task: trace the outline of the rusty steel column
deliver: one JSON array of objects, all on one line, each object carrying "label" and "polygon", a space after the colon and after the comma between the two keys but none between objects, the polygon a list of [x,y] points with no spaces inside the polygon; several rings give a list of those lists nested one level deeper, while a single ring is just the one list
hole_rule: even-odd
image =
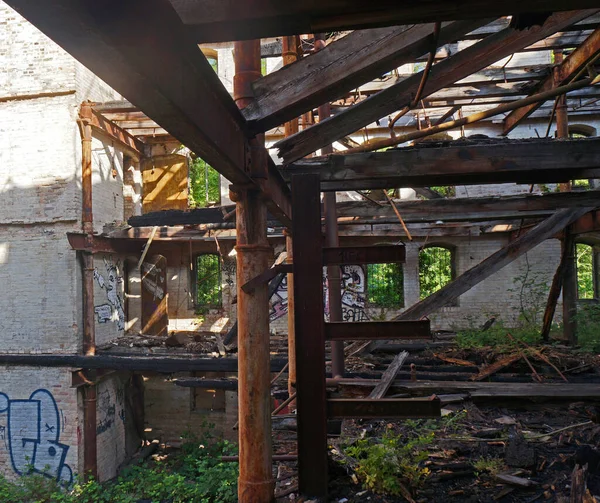
[{"label": "rusty steel column", "polygon": [[[329,319],[334,322],[339,322],[343,321],[341,299],[341,277],[340,273],[341,267],[337,265],[327,266]],[[336,198],[336,192],[326,192],[323,197],[324,203],[325,231],[325,246],[330,247],[335,247],[339,246],[339,240],[337,219]],[[332,372],[333,377],[343,377],[344,373],[344,341],[331,341],[331,350]],[[318,107],[319,123],[331,115],[330,103],[326,103]],[[315,34],[315,52],[325,48],[326,44],[323,34]],[[327,145],[321,149],[321,154],[326,155],[334,153],[332,145]]]},{"label": "rusty steel column", "polygon": [[[82,230],[86,235],[91,248],[93,241],[92,180],[92,130],[91,126],[92,110],[90,102],[83,102],[80,109],[78,124],[80,130],[82,150],[82,173],[81,184],[82,206]],[[83,427],[84,475],[85,479],[97,479],[98,475],[97,462],[97,440],[96,423],[97,419],[96,396],[97,391],[95,383],[85,385],[82,392],[84,404],[83,411],[84,429]],[[83,326],[83,338],[82,343],[84,356],[94,356],[96,351],[95,336],[94,298],[94,262],[92,252],[81,251],[82,266]]]},{"label": "rusty steel column", "polygon": [[[242,503],[270,503],[274,498],[274,481],[272,472],[271,419],[268,288],[266,283],[258,287],[251,293],[246,293],[241,289],[242,285],[268,269],[272,250],[267,239],[267,213],[265,203],[260,192],[243,187],[232,187],[232,196],[236,203],[237,302],[238,324],[238,362],[239,454],[238,501]],[[251,82],[261,77],[260,40],[235,42],[234,49],[235,70],[234,83],[234,98],[241,109],[248,104],[252,96]],[[252,173],[266,173],[267,152],[264,148],[264,135],[253,141],[251,151]]]},{"label": "rusty steel column", "polygon": [[[289,273],[287,277],[288,311],[288,392],[291,397],[296,391],[296,348],[295,325],[294,278],[293,273]],[[286,260],[288,264],[293,264],[293,239],[289,231],[286,231],[286,244],[287,258]],[[295,408],[295,400],[289,404],[290,409]]]},{"label": "rusty steel column", "polygon": [[[283,66],[290,65],[298,60],[296,36],[284,36],[282,40],[282,52]],[[298,132],[299,128],[299,124],[298,117],[289,121],[284,124],[284,136],[288,137]]]},{"label": "rusty steel column", "polygon": [[[563,94],[557,97],[556,116],[557,138],[562,139],[569,139],[568,124],[568,116],[566,95]],[[563,62],[563,51],[554,51],[554,61],[556,65],[559,65]],[[555,84],[557,87],[561,84],[558,80],[558,66],[555,66],[554,71]]]}]

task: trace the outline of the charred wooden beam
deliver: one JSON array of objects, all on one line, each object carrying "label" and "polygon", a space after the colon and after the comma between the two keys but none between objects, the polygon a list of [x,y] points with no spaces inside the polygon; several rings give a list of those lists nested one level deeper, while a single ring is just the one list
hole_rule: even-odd
[{"label": "charred wooden beam", "polygon": [[[397,84],[372,96],[343,112],[275,144],[285,164],[295,161],[340,138],[346,136],[379,119],[404,107],[409,106],[422,79],[422,71]],[[584,10],[552,14],[543,25],[520,31],[513,28],[508,28],[488,37],[433,66],[422,95],[423,98],[479,70],[571,24],[594,14],[597,10]]]},{"label": "charred wooden beam", "polygon": [[[253,84],[254,100],[242,112],[254,131],[263,132],[333,99],[375,78],[384,73],[414,60],[431,49],[434,23],[356,31],[332,43],[317,53],[262,78]],[[440,31],[437,44],[443,45],[484,24],[487,21],[472,20],[447,23]]]},{"label": "charred wooden beam", "polygon": [[327,413],[329,418],[429,418],[440,417],[441,413],[441,404],[439,399],[434,395],[428,398],[391,399],[331,399],[327,400]]},{"label": "charred wooden beam", "polygon": [[572,9],[592,8],[598,5],[592,0],[574,0],[568,4],[557,0],[539,0],[495,2],[487,2],[479,0],[469,0],[458,2],[450,2],[439,0],[409,4],[399,4],[393,0],[380,0],[372,2],[334,0],[294,2],[273,2],[269,0],[261,0],[250,3],[226,2],[219,0],[200,0],[192,2],[185,0],[171,0],[192,36],[198,42],[220,42],[287,35],[294,35],[417,23],[504,16],[527,12],[548,12]]},{"label": "charred wooden beam", "polygon": [[347,190],[440,185],[496,183],[510,182],[527,183],[558,182],[581,178],[595,178],[600,176],[600,139],[566,141],[540,140],[484,144],[465,143],[436,148],[402,148],[384,152],[335,155],[298,161],[281,170],[284,177],[289,178],[292,174],[307,173],[319,173],[321,180],[321,190]]},{"label": "charred wooden beam", "polygon": [[377,263],[389,263],[393,262],[404,263],[406,254],[405,247],[400,245],[393,245],[389,246],[384,246],[341,247],[329,247],[323,248],[323,265],[341,265]]},{"label": "charred wooden beam", "polygon": [[[186,34],[182,21],[168,0],[150,0],[146,2],[106,0],[99,2],[91,0],[52,0],[41,3],[34,0],[10,0],[8,4],[181,142],[205,160],[233,183],[258,185],[273,204],[270,209],[288,223],[291,214],[289,192],[283,184],[279,184],[275,169],[268,180],[253,181],[245,171],[245,161],[249,151],[245,120],[203,54]],[[156,36],[166,32],[169,36]]]},{"label": "charred wooden beam", "polygon": [[430,323],[429,320],[416,320],[418,321],[392,322],[330,322],[325,324],[325,336],[327,340],[335,341],[354,340],[382,340],[405,339],[411,340],[418,339],[431,339]]},{"label": "charred wooden beam", "polygon": [[[575,77],[600,51],[600,28],[597,28],[581,45],[566,58],[559,65],[550,76],[543,80],[539,86],[531,93],[534,94],[550,90],[557,87],[565,84]],[[516,127],[536,110],[543,105],[543,102],[538,102],[512,111],[504,120],[504,128],[502,134],[506,135]]]}]

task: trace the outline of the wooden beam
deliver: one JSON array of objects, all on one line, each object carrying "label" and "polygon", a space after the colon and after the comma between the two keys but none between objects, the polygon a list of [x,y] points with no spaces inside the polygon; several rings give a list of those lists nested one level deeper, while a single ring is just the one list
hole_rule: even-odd
[{"label": "wooden beam", "polygon": [[[600,51],[600,28],[597,28],[581,45],[560,63],[553,73],[544,79],[539,86],[531,94],[547,91],[565,84],[577,75]],[[504,120],[503,135],[506,135],[516,127],[536,110],[542,106],[544,102],[538,102],[512,111]]]},{"label": "wooden beam", "polygon": [[383,245],[381,246],[364,246],[342,247],[329,247],[323,248],[323,265],[344,265],[357,264],[380,263],[404,263],[406,254],[404,245]]},{"label": "wooden beam", "polygon": [[551,238],[557,233],[586,213],[594,209],[594,207],[588,208],[572,208],[560,210],[553,215],[487,258],[479,264],[468,270],[451,282],[436,292],[409,308],[394,319],[399,320],[415,320],[427,315],[450,303],[479,283],[532,249],[547,239]]},{"label": "wooden beam", "polygon": [[[132,0],[51,0],[41,3],[34,0],[9,0],[8,4],[82,63],[172,135],[206,161],[233,183],[242,184],[253,183],[244,168],[249,149],[246,133],[245,120],[203,54],[187,35],[180,18],[168,0],[150,0],[143,2]],[[289,222],[289,193],[275,178],[260,182],[261,190],[272,200],[277,202],[278,216],[287,216]]]},{"label": "wooden beam", "polygon": [[439,398],[434,395],[428,398],[390,399],[331,399],[327,399],[327,414],[329,418],[429,418],[440,417],[441,413],[441,406]]},{"label": "wooden beam", "polygon": [[[513,28],[508,28],[488,37],[433,66],[423,92],[423,98],[478,71],[495,62],[571,24],[594,14],[598,10],[584,10],[552,14],[542,26],[536,26],[520,31]],[[370,97],[345,111],[277,143],[273,146],[279,149],[279,155],[285,164],[295,161],[340,138],[352,133],[369,124],[410,104],[422,78],[422,71],[397,84]]]},{"label": "wooden beam", "polygon": [[[310,56],[270,74],[253,83],[254,99],[242,112],[253,130],[258,133],[279,125],[339,96],[405,63],[413,61],[419,56],[431,50],[434,23],[356,31],[330,44],[325,48]],[[448,22],[439,32],[438,44],[443,45],[484,24],[484,20]]]},{"label": "wooden beam", "polygon": [[321,180],[321,189],[326,191],[386,188],[393,187],[425,187],[433,185],[442,185],[516,182],[527,183],[557,182],[583,178],[595,178],[600,176],[600,138],[564,141],[544,140],[530,140],[514,142],[481,144],[467,142],[446,147],[412,148],[395,149],[382,152],[341,155],[304,159],[280,170],[285,178],[298,173],[319,173]]},{"label": "wooden beam", "polygon": [[381,378],[380,382],[374,388],[369,395],[369,399],[382,399],[388,391],[398,372],[409,354],[407,351],[402,351],[395,356],[392,362],[385,371]]},{"label": "wooden beam", "polygon": [[399,322],[330,322],[325,324],[325,339],[332,341],[359,340],[382,340],[405,339],[411,340],[418,339],[431,339],[430,324],[429,320],[416,320],[418,321]]},{"label": "wooden beam", "polygon": [[592,8],[598,5],[592,0],[574,0],[568,4],[558,0],[538,0],[494,2],[487,2],[480,0],[465,0],[457,3],[439,0],[409,4],[399,3],[394,0],[377,0],[371,3],[358,0],[309,0],[302,2],[274,2],[270,0],[259,0],[251,3],[237,2],[224,2],[220,0],[171,0],[194,39],[199,43],[216,42],[335,31],[429,22],[504,16],[527,12],[549,12],[570,9]]}]

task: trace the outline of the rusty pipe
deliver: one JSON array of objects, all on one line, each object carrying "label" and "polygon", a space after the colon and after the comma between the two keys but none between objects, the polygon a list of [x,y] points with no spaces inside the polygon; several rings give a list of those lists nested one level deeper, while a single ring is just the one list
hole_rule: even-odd
[{"label": "rusty pipe", "polygon": [[[289,273],[287,277],[288,307],[288,361],[289,365],[288,370],[288,393],[291,397],[296,391],[296,354],[295,350],[296,346],[295,331],[294,290],[294,280],[293,273]],[[285,233],[286,237],[286,249],[287,253],[286,262],[293,265],[293,243],[291,234],[286,229]],[[290,408],[295,407],[295,401],[290,403]]]},{"label": "rusty pipe", "polygon": [[[327,266],[329,318],[331,322],[339,322],[343,321],[341,299],[341,283],[340,266],[335,265]],[[326,192],[324,196],[325,240],[326,246],[331,247],[339,247],[339,242],[336,202],[336,192]],[[331,348],[332,374],[335,377],[343,377],[344,373],[344,345],[343,341],[331,341]],[[318,107],[319,122],[323,121],[331,115],[331,110],[330,103],[326,103]],[[326,46],[326,42],[323,34],[315,34],[315,51],[323,50]],[[326,145],[321,150],[321,154],[326,155],[334,153],[332,145]]]},{"label": "rusty pipe", "polygon": [[[238,501],[242,503],[270,503],[274,498],[274,482],[272,471],[269,328],[268,287],[266,283],[257,287],[250,293],[243,292],[241,286],[267,269],[272,251],[267,239],[267,213],[264,199],[258,191],[241,189],[235,194],[236,204],[236,221],[238,346],[239,467],[238,490]],[[252,99],[252,82],[260,77],[260,40],[234,42],[235,73],[234,84],[234,97],[239,108],[246,106]],[[252,171],[267,172],[267,156],[264,146],[264,135],[255,138],[252,147]]]},{"label": "rusty pipe", "polygon": [[[284,36],[282,40],[282,52],[283,66],[289,65],[297,61],[298,57],[297,50],[297,41],[296,36]],[[299,128],[299,124],[298,117],[289,121],[284,124],[284,136],[288,137],[298,132]]]},{"label": "rusty pipe", "polygon": [[83,438],[84,442],[84,476],[87,481],[92,478],[97,480],[98,476],[97,455],[96,411],[96,403],[97,399],[96,394],[96,385],[84,386],[84,434]]}]

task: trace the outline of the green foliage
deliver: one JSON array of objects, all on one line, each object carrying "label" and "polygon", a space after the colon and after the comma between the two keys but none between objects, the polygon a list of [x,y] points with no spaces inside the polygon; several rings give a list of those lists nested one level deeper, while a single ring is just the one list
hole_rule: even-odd
[{"label": "green foliage", "polygon": [[448,197],[448,198],[457,196],[456,195],[456,187],[454,186],[430,186],[429,188],[437,192],[444,197]]},{"label": "green foliage", "polygon": [[404,282],[402,265],[397,263],[385,263],[381,264],[368,264],[367,269],[367,301],[370,307],[397,308],[404,306]]},{"label": "green foliage", "polygon": [[600,304],[587,304],[579,305],[576,317],[578,343],[582,350],[589,352],[600,353]]},{"label": "green foliage", "polygon": [[196,313],[205,313],[211,308],[221,307],[222,298],[221,279],[221,265],[220,256],[215,254],[204,254],[196,256]]},{"label": "green foliage", "polygon": [[452,251],[442,247],[433,246],[422,249],[419,254],[419,271],[420,293],[420,298],[423,299],[442,288],[453,279]]},{"label": "green foliage", "polygon": [[231,503],[237,502],[237,489],[238,463],[223,463],[220,456],[236,454],[236,449],[234,445],[226,441],[214,439],[207,435],[201,439],[190,437],[183,445],[180,455],[153,463],[128,468],[112,483],[100,484],[96,481],[76,482],[70,490],[66,491],[53,479],[38,475],[24,476],[13,484],[0,476],[0,501],[4,503],[136,503],[140,500],[147,500],[153,503]]},{"label": "green foliage", "polygon": [[539,342],[540,334],[540,328],[533,325],[529,325],[521,324],[515,327],[507,327],[502,320],[497,320],[488,330],[484,331],[470,323],[470,326],[457,332],[456,342],[459,347],[464,349],[488,347],[493,347],[499,350],[514,348],[514,344],[509,339],[506,334],[510,333],[513,338],[530,344],[534,344]]},{"label": "green foliage", "polygon": [[403,484],[416,488],[422,486],[429,474],[429,469],[421,465],[430,456],[426,448],[432,443],[434,436],[433,432],[411,438],[397,435],[388,430],[381,439],[369,438],[358,440],[354,445],[348,446],[344,449],[346,455],[355,459],[357,463],[356,472],[364,487],[375,492],[397,496],[403,493]]},{"label": "green foliage", "polygon": [[577,272],[578,294],[578,299],[594,299],[593,257],[593,247],[589,245],[581,243],[576,243],[576,260]]},{"label": "green foliage", "polygon": [[487,473],[493,476],[497,474],[502,471],[505,467],[504,462],[500,458],[492,457],[481,457],[473,463],[476,475],[480,475],[482,473]]},{"label": "green foliage", "polygon": [[516,311],[516,328],[527,330],[539,330],[539,325],[541,324],[547,300],[548,293],[550,286],[545,280],[543,276],[538,273],[532,273],[528,261],[528,255],[525,253],[525,258],[526,264],[519,274],[513,278],[513,287],[507,291],[517,294],[518,305],[512,308]]},{"label": "green foliage", "polygon": [[[211,167],[201,158],[196,158],[191,160],[189,166],[190,188],[189,198],[190,206],[196,208],[205,207],[211,204],[220,203],[220,180],[219,173]],[[208,179],[208,191],[207,188],[207,177]]]}]

